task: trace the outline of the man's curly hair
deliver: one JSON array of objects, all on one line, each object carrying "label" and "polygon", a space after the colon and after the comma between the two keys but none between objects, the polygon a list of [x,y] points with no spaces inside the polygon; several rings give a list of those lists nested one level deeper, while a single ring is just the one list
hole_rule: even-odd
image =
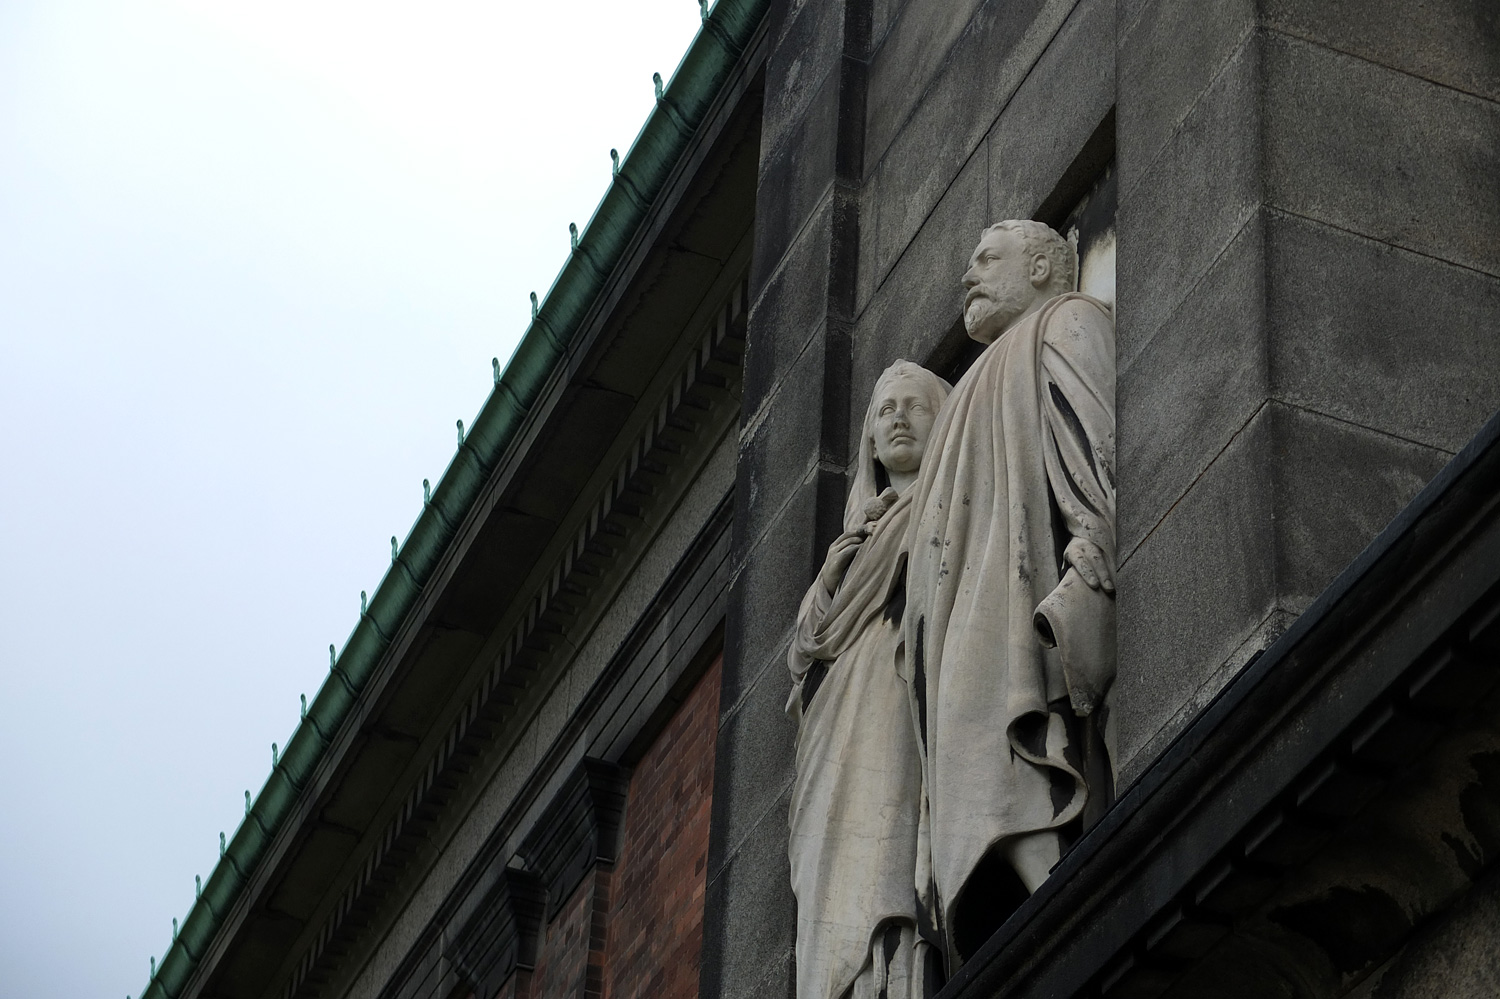
[{"label": "man's curly hair", "polygon": [[1053,286],[1059,294],[1073,291],[1076,284],[1077,265],[1075,252],[1068,242],[1048,225],[1032,220],[1006,220],[991,225],[981,234],[981,238],[993,231],[1007,231],[1015,233],[1021,237],[1024,251],[1029,258],[1036,254],[1044,254],[1051,262]]}]

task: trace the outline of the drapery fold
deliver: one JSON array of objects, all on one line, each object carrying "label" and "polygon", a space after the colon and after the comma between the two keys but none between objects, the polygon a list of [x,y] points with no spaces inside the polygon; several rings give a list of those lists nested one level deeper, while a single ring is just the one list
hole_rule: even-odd
[{"label": "drapery fold", "polygon": [[845,533],[864,539],[833,592],[817,578],[802,601],[788,662],[793,682],[786,710],[798,722],[797,773],[789,813],[792,886],[797,899],[797,996],[807,999],[924,999],[935,980],[928,966],[940,953],[920,934],[912,878],[918,852],[921,769],[910,699],[900,673],[903,544],[909,529],[911,502],[885,486],[873,439],[880,407],[890,380],[914,381],[934,414],[950,389],[945,381],[909,362],[897,361],[877,381],[865,419],[855,472],[845,511]]},{"label": "drapery fold", "polygon": [[931,918],[947,929],[951,951],[953,913],[972,872],[990,850],[1008,838],[1063,826],[1079,815],[1087,799],[1078,747],[1070,736],[1070,692],[1059,654],[1044,647],[1034,624],[1035,612],[1061,582],[1063,549],[1073,536],[1095,542],[1114,564],[1114,347],[1112,318],[1106,305],[1079,293],[1055,297],[988,346],[952,391],[934,427],[918,482],[911,490],[903,667],[918,718],[924,773],[923,837],[931,853],[917,866],[916,885]]}]

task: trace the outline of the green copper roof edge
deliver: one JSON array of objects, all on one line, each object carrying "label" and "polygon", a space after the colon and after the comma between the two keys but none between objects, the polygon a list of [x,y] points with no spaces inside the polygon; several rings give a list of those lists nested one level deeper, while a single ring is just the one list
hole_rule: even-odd
[{"label": "green copper roof edge", "polygon": [[720,0],[713,7],[647,119],[499,378],[467,433],[460,431],[460,445],[395,556],[306,711],[195,901],[140,999],[178,999],[317,766],[435,569],[480,492],[564,357],[584,320],[764,16],[770,0]]}]

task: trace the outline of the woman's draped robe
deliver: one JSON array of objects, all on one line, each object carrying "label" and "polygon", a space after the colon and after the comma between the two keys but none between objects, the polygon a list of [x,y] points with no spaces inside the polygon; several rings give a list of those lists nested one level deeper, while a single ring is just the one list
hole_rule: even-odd
[{"label": "woman's draped robe", "polygon": [[920,999],[929,947],[918,939],[912,873],[916,859],[921,775],[909,696],[896,668],[901,644],[897,559],[909,521],[910,501],[900,498],[875,522],[834,595],[816,579],[803,600],[789,660],[794,682],[787,710],[799,722],[796,783],[789,811],[791,878],[798,905],[797,990],[798,999],[876,999]]},{"label": "woman's draped robe", "polygon": [[1061,827],[1081,814],[1087,795],[1068,705],[1070,692],[1061,656],[1042,647],[1033,621],[1039,604],[1060,585],[1062,551],[1071,537],[1088,538],[1114,560],[1114,327],[1106,305],[1084,295],[1056,297],[989,345],[955,387],[935,424],[918,481],[911,489],[913,520],[908,546],[905,669],[920,730],[924,771],[923,836],[930,844],[919,860],[915,883],[927,914],[943,929],[950,954],[954,953],[954,917],[969,875],[992,848],[1010,837]]}]

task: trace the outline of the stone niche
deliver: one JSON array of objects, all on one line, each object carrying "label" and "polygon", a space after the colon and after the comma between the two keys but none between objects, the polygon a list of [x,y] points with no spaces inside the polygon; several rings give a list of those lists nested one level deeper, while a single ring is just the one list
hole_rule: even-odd
[{"label": "stone niche", "polygon": [[1088,194],[1071,209],[1057,229],[1075,245],[1079,263],[1078,290],[1107,304],[1113,309],[1116,303],[1116,172],[1112,161],[1092,185]]},{"label": "stone niche", "polygon": [[1113,172],[1106,163],[1064,215],[1063,231],[1039,220],[1003,220],[983,229],[952,289],[971,346],[954,385],[911,361],[895,359],[875,381],[862,419],[840,533],[801,603],[787,660],[793,685],[786,709],[797,724],[796,776],[790,804],[791,881],[797,900],[797,994],[806,998],[849,994],[920,999],[971,959],[1013,911],[1042,886],[1076,839],[1108,809],[1114,797],[1112,698],[1116,656],[1115,396]]}]

